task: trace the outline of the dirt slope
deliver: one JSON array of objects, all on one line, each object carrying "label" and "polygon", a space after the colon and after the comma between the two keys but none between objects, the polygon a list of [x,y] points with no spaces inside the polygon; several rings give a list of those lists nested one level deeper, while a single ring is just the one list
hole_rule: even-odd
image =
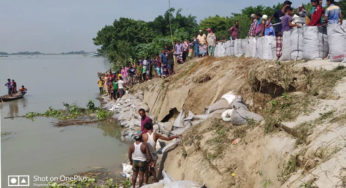
[{"label": "dirt slope", "polygon": [[[194,60],[182,65],[177,66],[176,75],[165,80],[157,79],[135,86],[132,92],[144,91],[144,100],[149,106],[151,115],[160,121],[169,113],[170,109],[175,108],[180,112],[183,108],[186,112],[191,111],[197,114],[203,113],[206,107],[218,100],[225,93],[231,91],[242,96],[250,109],[264,116],[266,120],[260,124],[252,124],[236,127],[228,123],[223,122],[218,118],[209,120],[188,130],[184,135],[180,146],[169,154],[165,164],[165,168],[169,175],[178,180],[192,180],[212,188],[241,187],[344,187],[346,183],[346,158],[345,153],[346,139],[346,70],[337,64],[323,61],[277,63],[245,58],[226,57],[228,58],[207,58],[200,60]],[[240,142],[236,144],[231,143],[237,138],[241,138]]]}]

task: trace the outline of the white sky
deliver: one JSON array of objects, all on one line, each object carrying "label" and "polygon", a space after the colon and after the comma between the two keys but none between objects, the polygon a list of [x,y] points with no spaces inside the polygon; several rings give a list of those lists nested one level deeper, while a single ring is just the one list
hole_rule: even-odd
[{"label": "white sky", "polygon": [[[148,21],[165,12],[168,8],[168,0],[0,0],[0,51],[12,52],[23,51],[62,52],[79,50],[94,51],[97,47],[93,45],[92,39],[103,26],[112,24],[115,18],[128,17]],[[228,16],[235,13],[248,6],[253,6],[262,5],[271,6],[279,2],[284,2],[277,0],[177,0],[171,0],[172,7],[177,8],[182,8],[185,15],[189,14],[197,16],[198,21],[206,17],[215,15]],[[299,4],[309,2],[309,0],[291,0],[296,8]]]}]

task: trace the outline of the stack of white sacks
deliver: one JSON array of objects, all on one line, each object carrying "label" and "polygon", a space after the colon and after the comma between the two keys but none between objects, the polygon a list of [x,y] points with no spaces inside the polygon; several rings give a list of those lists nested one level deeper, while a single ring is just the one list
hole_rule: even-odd
[{"label": "stack of white sacks", "polygon": [[[346,55],[346,22],[342,26],[338,24],[329,25],[327,29],[325,28],[314,26],[305,26],[301,28],[294,28],[289,31],[283,33],[283,41],[281,61],[296,60],[303,60],[323,59],[329,56],[330,60],[336,62],[346,62],[345,53]],[[263,37],[253,37],[224,42],[220,42],[216,45],[215,52],[216,57],[234,56],[238,57],[242,56],[262,59],[265,60],[276,60],[276,40],[274,36],[265,36]]]}]

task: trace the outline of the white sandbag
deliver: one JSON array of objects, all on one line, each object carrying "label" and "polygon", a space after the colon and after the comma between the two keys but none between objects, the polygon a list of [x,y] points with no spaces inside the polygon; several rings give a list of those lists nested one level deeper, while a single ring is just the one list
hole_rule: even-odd
[{"label": "white sandbag", "polygon": [[336,62],[340,62],[344,61],[346,52],[346,31],[344,27],[338,24],[330,24],[327,29],[328,37],[329,49],[330,61]]},{"label": "white sandbag", "polygon": [[245,51],[245,57],[256,57],[256,38],[252,37],[251,36],[248,40],[248,44]]},{"label": "white sandbag", "polygon": [[241,46],[244,57],[245,55],[245,51],[248,45],[248,39],[247,38],[245,39],[241,39]]},{"label": "white sandbag", "polygon": [[261,59],[263,59],[263,51],[264,37],[258,37],[256,40],[256,53],[255,57]]},{"label": "white sandbag", "polygon": [[303,49],[303,57],[305,60],[322,59],[326,57],[327,56],[328,48],[328,44],[326,44],[326,37],[325,32],[322,27],[312,26],[306,26],[302,29],[304,30],[303,39],[304,46]]},{"label": "white sandbag", "polygon": [[220,43],[218,43],[218,45],[217,43],[214,51],[214,55],[215,57],[219,57],[220,52],[219,54],[220,50]]},{"label": "white sandbag", "polygon": [[184,121],[184,114],[185,116],[184,110],[182,110],[174,122],[173,127],[179,128],[183,128],[184,127],[184,123],[183,125]]},{"label": "white sandbag", "polygon": [[229,110],[224,111],[221,116],[222,120],[226,122],[228,122],[232,121],[231,115],[232,116],[234,110],[233,109],[229,109]]},{"label": "white sandbag", "polygon": [[304,47],[303,40],[303,29],[301,28],[293,27],[295,28],[291,29],[290,43],[291,47],[290,58],[295,61],[303,59],[303,45]]},{"label": "white sandbag", "polygon": [[133,173],[132,166],[132,165],[126,163],[122,163],[123,171],[122,176],[125,178],[131,178]]},{"label": "white sandbag", "polygon": [[225,48],[224,43],[220,42],[216,45],[214,55],[216,57],[222,57],[226,56],[225,53],[226,52]]},{"label": "white sandbag", "polygon": [[198,188],[202,187],[200,186],[196,183],[191,181],[185,180],[183,181],[175,181],[168,184],[166,184],[165,183],[164,188]]},{"label": "white sandbag", "polygon": [[243,55],[244,54],[242,46],[242,39],[237,39],[235,40],[234,41],[234,55],[237,57],[239,57]]},{"label": "white sandbag", "polygon": [[226,43],[221,43],[220,53],[219,51],[220,55],[220,57],[224,57],[227,56],[226,53]]},{"label": "white sandbag", "polygon": [[290,40],[291,32],[289,31],[285,31],[284,33],[283,31],[282,47],[282,54],[280,60],[282,61],[286,61],[290,60],[291,49]]},{"label": "white sandbag", "polygon": [[231,91],[227,93],[222,96],[221,98],[226,100],[228,103],[228,104],[232,104],[233,102],[237,97],[237,95],[236,95]]},{"label": "white sandbag", "polygon": [[227,41],[228,42],[224,43],[225,49],[225,54],[226,56],[230,56],[234,55],[234,41],[229,41],[231,40]]},{"label": "white sandbag", "polygon": [[266,37],[262,37],[262,46],[263,44],[262,51],[262,59],[268,60],[272,60],[275,59],[276,55],[275,50],[276,52],[276,44],[275,37],[273,36],[264,36]]},{"label": "white sandbag", "polygon": [[327,28],[325,27],[318,27],[319,43],[319,48],[318,48],[319,50],[320,58],[322,58],[322,59],[327,57],[329,53],[329,46],[328,41]]}]

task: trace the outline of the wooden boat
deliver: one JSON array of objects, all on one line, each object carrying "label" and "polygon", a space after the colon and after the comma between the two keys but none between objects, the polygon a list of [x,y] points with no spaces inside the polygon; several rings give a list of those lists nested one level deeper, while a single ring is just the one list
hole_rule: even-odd
[{"label": "wooden boat", "polygon": [[13,96],[5,95],[0,97],[0,102],[4,102],[9,101],[20,99],[24,97],[24,94],[20,93],[16,93],[16,94],[11,95]]}]

